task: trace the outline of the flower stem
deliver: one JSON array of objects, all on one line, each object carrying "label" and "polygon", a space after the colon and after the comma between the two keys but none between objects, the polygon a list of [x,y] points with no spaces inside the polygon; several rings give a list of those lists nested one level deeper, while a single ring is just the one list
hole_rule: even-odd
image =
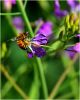
[{"label": "flower stem", "polygon": [[38,58],[36,58],[38,64],[39,72],[40,70],[40,75],[42,83],[43,90],[45,99],[47,99],[48,95],[47,89],[46,82],[44,75],[43,66],[40,59]]},{"label": "flower stem", "polygon": [[27,27],[30,32],[31,37],[33,37],[34,36],[33,31],[30,25],[30,23],[28,19],[26,12],[25,14],[25,9],[23,5],[21,0],[17,0],[17,2],[18,4],[23,17]]}]

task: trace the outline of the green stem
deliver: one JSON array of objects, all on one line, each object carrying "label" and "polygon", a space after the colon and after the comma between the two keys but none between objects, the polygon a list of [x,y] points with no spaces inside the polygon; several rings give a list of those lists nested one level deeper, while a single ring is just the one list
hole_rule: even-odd
[{"label": "green stem", "polygon": [[29,0],[25,0],[24,7],[25,9],[28,1]]},{"label": "green stem", "polygon": [[42,83],[43,90],[45,99],[47,99],[48,95],[47,86],[46,85],[46,81],[44,75],[43,66],[40,59],[38,58],[36,58],[38,64],[39,72],[40,70],[40,75]]},{"label": "green stem", "polygon": [[31,37],[33,37],[34,36],[33,31],[30,24],[29,20],[26,13],[25,14],[25,10],[21,0],[17,0],[17,2],[18,4],[23,17],[27,27],[30,32]]},{"label": "green stem", "polygon": [[20,15],[22,13],[18,12],[13,12],[15,13],[0,13],[0,16],[10,15],[11,16]]},{"label": "green stem", "polygon": [[[40,59],[36,58],[38,65],[40,73],[40,77],[41,77],[42,84],[44,96],[46,99],[48,96],[48,95],[46,83],[43,70],[43,67]],[[17,0],[17,2],[22,13],[22,15],[25,21],[26,25],[27,26],[29,31],[30,31],[30,34],[33,38],[34,34],[30,24],[29,20],[26,13],[25,12],[24,7],[21,1],[22,0]]]}]

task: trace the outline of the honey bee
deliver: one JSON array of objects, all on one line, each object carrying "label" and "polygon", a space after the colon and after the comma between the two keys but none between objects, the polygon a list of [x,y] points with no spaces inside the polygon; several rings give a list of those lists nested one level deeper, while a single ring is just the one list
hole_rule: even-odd
[{"label": "honey bee", "polygon": [[20,33],[17,37],[11,39],[11,41],[16,41],[19,47],[24,50],[28,50],[27,49],[28,46],[31,51],[32,51],[31,45],[35,46],[33,47],[38,47],[38,45],[34,43],[30,40],[28,38],[28,32],[24,33]]},{"label": "honey bee", "polygon": [[18,46],[22,49],[26,49],[30,44],[30,42],[27,38],[27,34],[23,33],[22,33],[16,38]]}]

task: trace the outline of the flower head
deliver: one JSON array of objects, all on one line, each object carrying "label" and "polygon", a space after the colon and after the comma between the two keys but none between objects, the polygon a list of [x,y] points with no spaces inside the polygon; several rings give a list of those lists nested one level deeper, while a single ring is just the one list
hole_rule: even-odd
[{"label": "flower head", "polygon": [[46,51],[40,46],[42,45],[46,45],[50,36],[52,33],[52,23],[48,21],[47,22],[43,22],[41,19],[37,21],[36,24],[38,25],[41,21],[42,23],[42,24],[38,31],[37,32],[35,36],[35,38],[34,36],[31,40],[31,44],[32,43],[30,47],[29,45],[29,47],[31,51],[27,51],[28,53],[28,57],[31,58],[35,55],[38,57],[43,57],[46,53]]},{"label": "flower head", "polygon": [[[40,20],[36,22],[37,26],[41,21],[42,23],[42,25],[41,26],[37,32],[35,36],[35,37],[32,38],[31,41],[33,45],[32,44],[30,48],[32,49],[31,52],[28,52],[28,57],[32,58],[35,54],[37,57],[41,57],[45,55],[46,53],[46,51],[40,46],[42,45],[46,45],[49,39],[52,34],[52,23],[50,21],[44,22],[40,19]],[[38,22],[39,22],[39,23],[38,24]]]},{"label": "flower head", "polygon": [[27,51],[28,53],[28,57],[31,58],[35,55],[38,57],[43,57],[46,53],[46,52],[41,46],[41,45],[45,45],[47,42],[47,38],[43,35],[44,36],[40,35],[42,36],[38,35],[40,36],[36,35],[34,38],[32,38],[30,42],[32,43],[28,46],[30,50],[31,51]]},{"label": "flower head", "polygon": [[12,7],[12,5],[15,5],[16,4],[16,0],[3,0],[4,2],[4,6],[7,11],[10,11]]},{"label": "flower head", "polygon": [[16,29],[17,29],[18,33],[22,33],[24,29],[24,23],[21,17],[17,16],[19,17],[14,17],[12,21],[13,24]]}]

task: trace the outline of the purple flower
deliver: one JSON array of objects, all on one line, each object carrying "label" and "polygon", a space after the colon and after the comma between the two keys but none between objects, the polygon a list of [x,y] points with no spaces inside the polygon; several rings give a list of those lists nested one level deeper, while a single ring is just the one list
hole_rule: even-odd
[{"label": "purple flower", "polygon": [[40,46],[42,45],[46,45],[48,40],[47,41],[47,37],[46,37],[42,34],[37,34],[36,36],[31,39],[31,45],[29,47],[31,51],[28,52],[27,50],[28,54],[28,57],[31,58],[35,55],[38,57],[43,57],[46,53],[46,51]]},{"label": "purple flower", "polygon": [[54,3],[54,14],[58,17],[56,18],[61,18],[68,14],[69,13],[65,10],[61,10],[59,0],[55,0]]},{"label": "purple flower", "polygon": [[[45,22],[43,22],[41,26],[37,32],[35,36],[35,38],[34,36],[31,40],[31,44],[32,43],[30,47],[29,47],[31,51],[28,52],[28,57],[31,58],[35,55],[38,57],[43,57],[46,53],[46,51],[40,46],[45,45],[46,45],[49,39],[49,38],[52,34],[52,23],[49,21]],[[37,21],[37,26],[39,24]],[[40,21],[40,20],[39,19],[39,21]],[[42,21],[42,20],[41,19],[41,21]]]},{"label": "purple flower", "polygon": [[72,12],[75,11],[76,11],[77,7],[79,8],[80,4],[78,1],[79,0],[67,0],[67,2],[70,7]]},{"label": "purple flower", "polygon": [[17,29],[18,33],[22,33],[24,30],[24,23],[21,17],[17,16],[19,17],[14,17],[12,21],[14,27]]},{"label": "purple flower", "polygon": [[[56,18],[61,18],[67,15],[68,13],[68,11],[66,10],[62,10],[60,7],[60,5],[59,0],[55,0],[54,3],[54,14],[58,17]],[[73,13],[78,12],[80,11],[80,3],[76,0],[67,0],[68,5],[70,6],[71,12],[75,12]]]},{"label": "purple flower", "polygon": [[16,0],[3,0],[4,2],[4,6],[6,10],[10,11],[12,7],[12,5],[15,5],[16,4]]},{"label": "purple flower", "polygon": [[65,52],[71,59],[73,59],[76,53],[76,51],[74,51],[73,46],[68,48],[67,49]]},{"label": "purple flower", "polygon": [[37,34],[44,35],[48,40],[52,34],[52,28],[53,26],[51,22],[49,21],[45,22],[41,25],[41,26],[37,32]]},{"label": "purple flower", "polygon": [[32,43],[32,44],[30,48],[31,50],[31,52],[28,52],[28,57],[31,58],[35,55],[38,57],[43,57],[46,53],[46,51],[40,46],[43,45],[47,44],[47,39],[44,35],[40,34],[37,34],[34,38],[33,37],[31,41]]},{"label": "purple flower", "polygon": [[28,52],[28,58],[32,58],[34,55],[32,52]]},{"label": "purple flower", "polygon": [[76,43],[75,46],[74,46],[67,48],[67,50],[65,52],[72,60],[76,54],[76,53],[80,53],[80,42],[78,43]]}]

